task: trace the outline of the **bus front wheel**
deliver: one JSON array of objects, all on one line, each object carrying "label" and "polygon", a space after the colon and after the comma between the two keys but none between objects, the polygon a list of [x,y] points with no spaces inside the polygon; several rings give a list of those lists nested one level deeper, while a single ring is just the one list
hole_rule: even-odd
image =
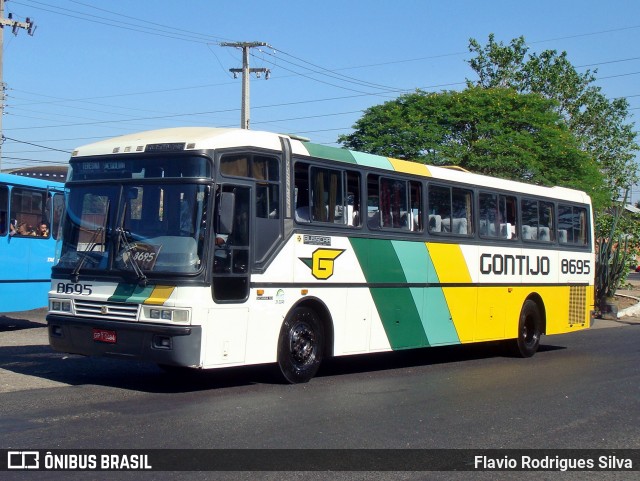
[{"label": "bus front wheel", "polygon": [[533,356],[537,351],[539,347],[541,335],[541,317],[538,305],[532,300],[528,298],[523,305],[519,318],[518,333],[517,338],[511,341],[511,349],[514,355],[525,358]]},{"label": "bus front wheel", "polygon": [[324,344],[324,333],[323,326],[317,313],[308,307],[296,307],[288,314],[281,328],[278,345],[278,366],[283,377],[289,383],[304,383],[309,381],[317,372],[322,361]]}]

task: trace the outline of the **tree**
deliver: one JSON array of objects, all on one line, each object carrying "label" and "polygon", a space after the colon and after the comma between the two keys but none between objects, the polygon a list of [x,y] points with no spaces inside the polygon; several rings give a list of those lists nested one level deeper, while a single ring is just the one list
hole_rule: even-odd
[{"label": "tree", "polygon": [[457,165],[475,172],[544,185],[562,185],[586,190],[601,203],[603,180],[596,165],[590,156],[581,151],[575,139],[556,110],[556,103],[537,94],[520,94],[509,88],[493,88],[471,87],[461,92],[428,93],[419,91],[368,109],[355,125],[355,131],[338,139],[346,147],[371,153],[437,165]]},{"label": "tree", "polygon": [[496,42],[492,33],[486,46],[482,47],[476,40],[470,39],[469,50],[476,55],[468,62],[479,78],[475,81],[467,80],[467,85],[490,89],[496,87],[511,88],[520,93],[535,93],[556,101],[555,108],[577,140],[579,148],[593,158],[603,174],[611,202],[619,199],[621,193],[639,181],[635,155],[640,148],[635,141],[636,134],[633,129],[633,124],[628,121],[628,102],[625,98],[609,100],[595,84],[595,72],[588,70],[580,74],[568,60],[566,52],[559,53],[554,50],[546,50],[539,54],[530,53],[523,37],[513,39],[509,45]]},{"label": "tree", "polygon": [[[634,258],[638,250],[637,221],[627,223],[621,215],[629,188],[639,180],[635,157],[639,148],[633,126],[628,120],[628,103],[625,98],[609,100],[595,84],[595,73],[588,70],[580,75],[568,60],[566,52],[559,54],[554,50],[547,50],[539,54],[529,54],[523,37],[512,40],[509,46],[495,42],[494,36],[490,34],[488,44],[483,48],[476,40],[470,39],[470,51],[477,55],[468,62],[479,77],[475,82],[467,80],[467,85],[491,89],[500,86],[512,88],[521,93],[537,93],[557,101],[556,108],[577,140],[582,151],[588,154],[597,164],[604,177],[609,208],[596,217],[596,301],[600,307],[606,297],[613,295],[626,276],[626,264],[629,257]],[[603,204],[594,202],[597,211]],[[625,201],[619,200],[623,192]]]}]

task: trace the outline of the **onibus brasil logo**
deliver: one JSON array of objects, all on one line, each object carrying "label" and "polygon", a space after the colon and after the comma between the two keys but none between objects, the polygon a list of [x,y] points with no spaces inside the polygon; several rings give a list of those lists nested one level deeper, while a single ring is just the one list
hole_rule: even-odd
[{"label": "onibus brasil logo", "polygon": [[316,279],[323,280],[329,279],[334,273],[334,260],[338,257],[346,250],[342,249],[334,249],[320,248],[314,251],[311,258],[298,258],[311,269],[312,274]]}]

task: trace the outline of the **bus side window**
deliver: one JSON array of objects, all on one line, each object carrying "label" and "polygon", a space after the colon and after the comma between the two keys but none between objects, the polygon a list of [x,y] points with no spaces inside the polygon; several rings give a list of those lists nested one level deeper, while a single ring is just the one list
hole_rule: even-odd
[{"label": "bus side window", "polygon": [[0,186],[0,236],[6,236],[8,229],[8,190],[6,186]]},{"label": "bus side window", "polygon": [[560,244],[568,245],[585,246],[588,244],[588,237],[589,227],[587,221],[587,211],[583,208],[560,204],[558,207],[558,239]]},{"label": "bus side window", "polygon": [[517,203],[516,198],[512,196],[500,195],[499,198],[499,205],[501,221],[500,228],[500,237],[508,239],[517,239]]},{"label": "bus side window", "polygon": [[437,233],[449,231],[450,227],[451,207],[450,188],[446,187],[430,185],[428,192],[428,200],[429,218],[428,229],[430,233]]},{"label": "bus side window", "polygon": [[376,229],[380,228],[381,222],[381,214],[380,212],[381,208],[380,197],[379,176],[370,174],[367,178],[367,210],[366,214],[367,218],[367,224],[370,229]]},{"label": "bus side window", "polygon": [[295,162],[294,181],[294,217],[297,223],[306,223],[310,222],[309,199],[309,189],[308,185],[309,181],[309,165],[301,162]]},{"label": "bus side window", "polygon": [[375,176],[371,175],[368,183],[369,189],[369,205],[368,220],[369,226],[374,228],[395,229],[414,231],[422,231],[422,184],[419,182]]},{"label": "bus side window", "polygon": [[35,230],[46,217],[45,206],[46,208],[45,192],[36,190],[19,188],[13,188],[11,195],[11,209],[12,217],[16,219],[15,226],[15,236],[28,236],[26,237],[36,236]]},{"label": "bus side window", "polygon": [[555,241],[555,211],[553,203],[540,201],[529,199],[522,199],[521,203],[522,211],[522,237],[526,240],[534,240],[542,242],[551,242]]},{"label": "bus side window", "polygon": [[430,185],[428,195],[429,221],[429,233],[445,232],[452,234],[469,236],[474,233],[474,228],[472,212],[472,202],[473,196],[470,190],[452,187]]},{"label": "bus side window", "polygon": [[481,237],[490,237],[488,238],[502,237],[501,230],[502,221],[501,221],[498,209],[498,197],[496,194],[484,193],[479,193],[479,233]]},{"label": "bus side window", "polygon": [[354,227],[360,227],[360,207],[361,197],[360,176],[357,172],[347,171],[347,225]]},{"label": "bus side window", "polygon": [[295,207],[294,214],[296,222],[300,223],[319,222],[345,226],[356,227],[360,225],[359,207],[361,194],[360,183],[360,174],[354,171],[338,169],[333,169],[296,162],[294,171],[295,195]]},{"label": "bus side window", "polygon": [[410,207],[409,218],[410,230],[418,232],[423,231],[423,224],[422,220],[423,210],[422,182],[409,181],[410,195]]}]

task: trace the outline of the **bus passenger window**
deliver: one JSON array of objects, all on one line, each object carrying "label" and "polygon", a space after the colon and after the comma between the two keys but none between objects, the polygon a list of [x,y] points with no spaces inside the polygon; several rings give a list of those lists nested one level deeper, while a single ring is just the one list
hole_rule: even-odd
[{"label": "bus passenger window", "polygon": [[430,185],[428,196],[429,216],[429,232],[434,233],[443,232],[460,235],[470,235],[474,233],[472,218],[472,192],[464,189]]},{"label": "bus passenger window", "polygon": [[559,204],[558,207],[558,240],[560,244],[580,246],[586,246],[588,243],[588,237],[589,227],[587,222],[588,216],[585,208]]},{"label": "bus passenger window", "polygon": [[501,224],[499,218],[497,196],[496,194],[480,193],[479,196],[479,233],[481,237],[486,237],[493,238],[501,236],[500,227]]},{"label": "bus passenger window", "polygon": [[36,236],[36,228],[43,220],[47,218],[46,209],[45,192],[27,189],[17,188],[13,188],[11,195],[11,210],[12,216],[15,220],[10,227],[10,235],[21,236]]},{"label": "bus passenger window", "polygon": [[517,217],[516,210],[517,203],[515,197],[488,193],[480,193],[479,198],[479,207],[480,211],[479,218],[479,232],[481,237],[488,238],[511,239],[517,239],[516,221]]},{"label": "bus passenger window", "polygon": [[450,187],[430,186],[428,193],[429,213],[429,220],[428,229],[430,233],[439,233],[450,229],[451,206],[450,191]]},{"label": "bus passenger window", "polygon": [[294,206],[294,217],[297,223],[319,222],[345,226],[358,227],[360,222],[358,212],[360,200],[360,177],[357,172],[313,166],[302,162],[296,162],[294,169]]},{"label": "bus passenger window", "polygon": [[325,222],[339,224],[346,224],[345,209],[345,197],[343,172],[335,170],[313,167],[311,169],[311,193],[310,197],[311,201],[310,207],[311,217],[313,221]]},{"label": "bus passenger window", "polygon": [[422,230],[422,183],[398,179],[387,178],[375,175],[368,175],[368,190],[367,223],[370,228],[396,229],[400,230],[417,231]]},{"label": "bus passenger window", "polygon": [[354,227],[360,227],[360,200],[361,196],[360,175],[356,172],[348,171],[346,172],[347,180],[347,225]]},{"label": "bus passenger window", "polygon": [[409,226],[410,230],[418,232],[423,230],[422,221],[422,207],[423,203],[422,192],[422,184],[419,182],[414,182],[409,182],[410,196],[410,206],[411,208],[408,214],[409,218]]},{"label": "bus passenger window", "polygon": [[500,227],[500,237],[508,239],[517,239],[517,202],[515,197],[511,196],[499,195],[499,205],[501,222]]},{"label": "bus passenger window", "polygon": [[555,236],[554,207],[553,203],[527,199],[521,200],[522,214],[522,238],[526,240],[534,240],[544,242],[550,242],[555,241]]}]

